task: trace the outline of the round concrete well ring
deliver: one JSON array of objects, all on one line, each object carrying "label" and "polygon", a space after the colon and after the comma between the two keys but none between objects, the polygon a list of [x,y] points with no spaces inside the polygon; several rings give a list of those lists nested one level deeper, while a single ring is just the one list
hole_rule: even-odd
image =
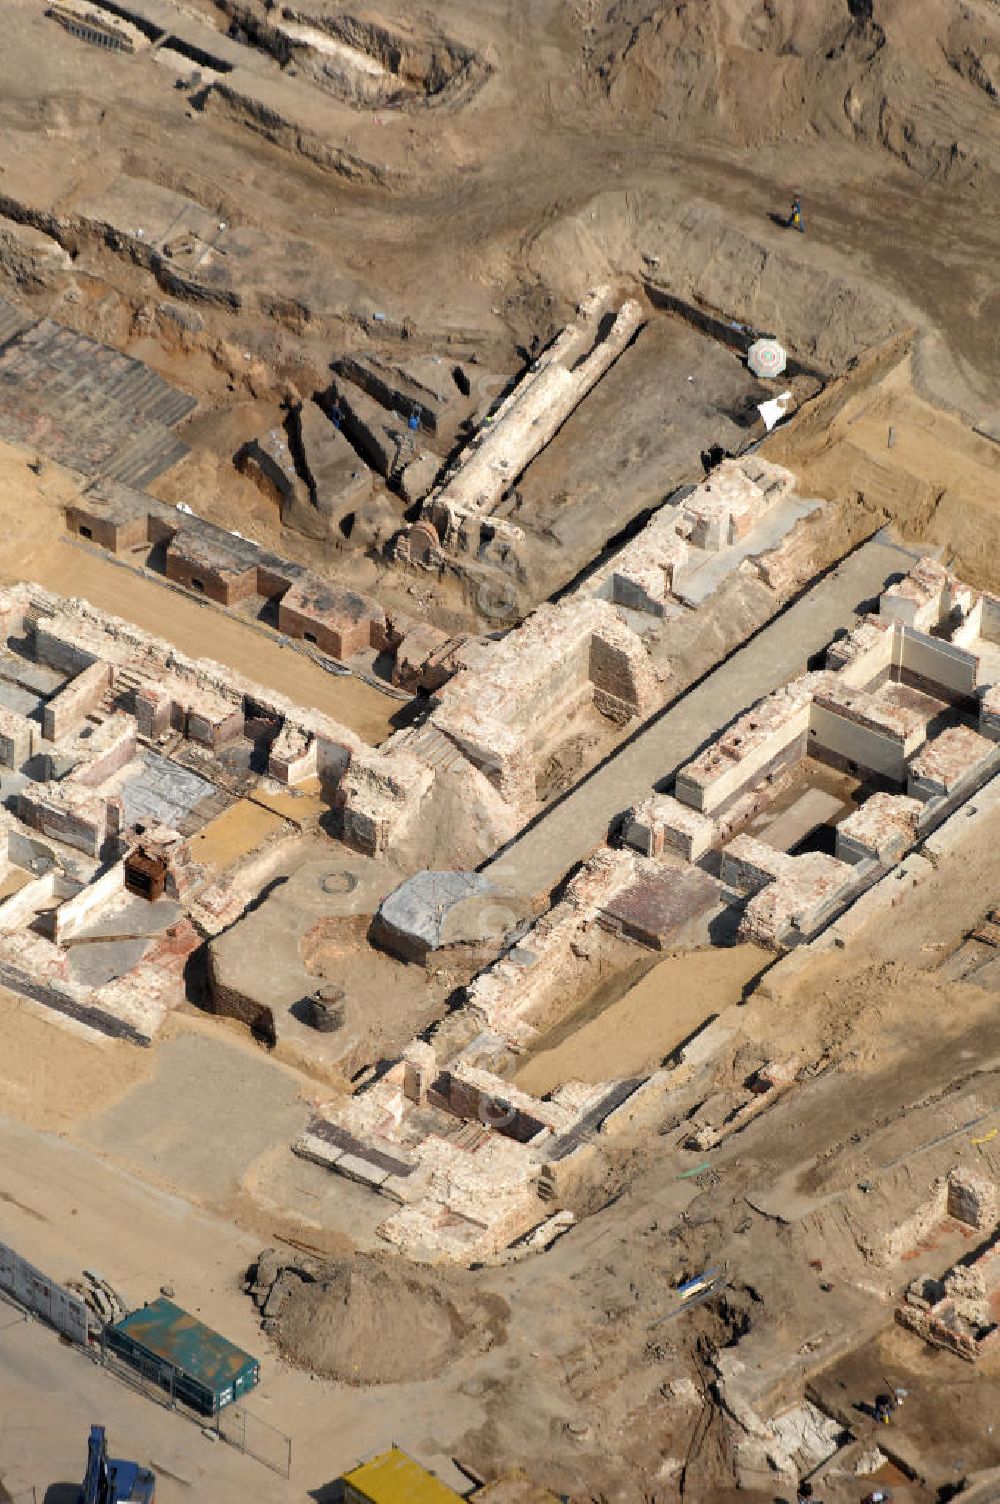
[{"label": "round concrete well ring", "polygon": [[358,885],[358,876],[347,868],[331,870],[320,879],[320,886],[323,892],[332,896],[340,896],[348,894],[354,891]]}]

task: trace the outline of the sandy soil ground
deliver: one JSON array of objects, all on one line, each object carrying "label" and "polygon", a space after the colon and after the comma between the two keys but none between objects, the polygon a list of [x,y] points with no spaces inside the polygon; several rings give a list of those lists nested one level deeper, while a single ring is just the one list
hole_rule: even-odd
[{"label": "sandy soil ground", "polygon": [[100,608],[123,616],[146,630],[161,635],[192,656],[210,658],[347,724],[367,740],[378,742],[391,732],[390,717],[399,711],[399,703],[354,677],[328,674],[302,654],[283,648],[274,638],[225,613],[206,608],[186,596],[114,564],[102,556],[60,539],[48,550],[32,558],[29,577],[60,594],[81,595]]},{"label": "sandy soil ground", "polygon": [[1000,522],[996,502],[1000,473],[1000,451],[996,443],[925,400],[915,387],[913,361],[907,358],[841,390],[832,387],[796,425],[774,433],[761,448],[764,455],[795,470],[806,493],[832,500],[852,500],[864,510],[895,523],[902,540],[934,548],[970,582],[994,591],[1000,584]]},{"label": "sandy soil ground", "polygon": [[740,1002],[743,989],[774,959],[755,946],[724,948],[676,954],[661,961],[618,1000],[588,1020],[575,1013],[560,1026],[561,1042],[547,1047],[544,1038],[515,1078],[518,1087],[541,1096],[569,1078],[596,1081],[649,1073],[712,1015]]},{"label": "sandy soil ground", "polygon": [[[232,447],[273,422],[282,401],[324,386],[332,358],[348,349],[474,355],[486,371],[514,371],[596,281],[770,329],[833,384],[764,450],[796,470],[849,542],[882,518],[944,553],[980,585],[999,585],[997,284],[1000,13],[994,0],[626,1],[616,4],[442,0],[432,16],[380,0],[377,19],[408,34],[408,56],[447,31],[489,64],[489,77],[467,102],[338,114],[338,139],[362,164],[353,177],[304,156],[301,139],[195,103],[151,57],[107,58],[60,33],[33,0],[8,0],[0,68],[0,212],[46,228],[72,255],[58,270],[0,248],[0,290],[152,362],[203,402],[188,435],[198,449],[157,491],[444,624],[460,619],[461,585],[404,582],[374,560],[319,550],[287,530],[229,463]],[[340,1469],[394,1437],[426,1460],[459,1454],[486,1473],[523,1461],[552,1490],[582,1500],[774,1498],[775,1477],[740,1469],[747,1406],[767,1412],[864,1341],[876,1356],[844,1381],[862,1389],[885,1361],[912,1370],[928,1441],[951,1446],[953,1374],[886,1336],[895,1294],[914,1269],[879,1264],[877,1248],[935,1177],[957,1162],[1000,1174],[997,1153],[960,1125],[999,1112],[995,995],[937,972],[995,896],[997,822],[985,825],[886,925],[818,964],[792,989],[743,994],[761,959],[745,949],[667,958],[624,995],[580,1011],[579,1030],[547,1041],[522,1070],[525,1083],[649,1067],[712,1011],[731,1033],[712,1078],[678,1085],[659,1125],[602,1149],[574,1204],[582,1222],[540,1259],[475,1273],[476,1287],[508,1304],[510,1326],[487,1352],[474,1342],[429,1379],[367,1390],[294,1373],[268,1346],[260,1412],[293,1435],[298,1465],[290,1488],[260,1486],[255,1497],[317,1497]],[[0,1232],[58,1278],[95,1264],[140,1300],[169,1278],[181,1300],[252,1349],[266,1346],[238,1278],[264,1239],[296,1237],[337,1256],[373,1246],[380,1207],[361,1189],[292,1162],[284,1146],[310,1108],[309,1078],[214,1021],[180,1017],[150,1053],[94,1042],[2,997]],[[196,653],[204,652],[381,740],[397,705],[356,680],[333,678],[263,635],[58,540],[67,477],[0,448],[3,574],[77,592]],[[164,187],[265,236],[269,255],[249,266],[232,302],[191,304],[120,237],[95,227],[94,205]],[[618,431],[605,451],[584,410],[579,453],[549,452],[526,483],[527,499],[546,491],[553,537],[572,525],[558,495],[614,482],[615,453],[626,455],[625,512],[656,491],[661,477],[623,366],[592,410]],[[0,1395],[15,1422],[18,1483],[46,1482],[65,1427],[28,1437],[32,1411],[53,1391],[80,1434],[99,1396],[67,1370],[0,1343]],[[707,1097],[729,1107],[756,1066],[794,1054],[805,1072],[763,1117],[704,1157],[682,1148],[688,1117]],[[195,1442],[106,1400],[137,1448],[215,1498],[248,1497],[254,1484],[192,1459]],[[677,1281],[718,1263],[727,1289],[698,1309],[667,1320]],[[350,959],[331,930],[318,957],[350,983]],[[588,548],[603,535],[598,496],[579,510]],[[793,192],[804,197],[806,235],[782,227]],[[297,290],[295,299],[260,291],[276,267]],[[224,31],[229,20],[208,0],[188,7]],[[213,836],[223,862],[240,842],[220,827]],[[993,1380],[966,1406],[979,1426]],[[869,368],[866,352],[894,340],[892,356]],[[389,1325],[380,1347],[408,1339]]]},{"label": "sandy soil ground", "polygon": [[109,1107],[150,1076],[153,1066],[153,1055],[83,1029],[77,1030],[47,1018],[43,1009],[13,994],[1,992],[0,1005],[4,1046],[0,1054],[0,1096],[4,1113],[57,1133],[103,1104]]},{"label": "sandy soil ground", "polygon": [[278,838],[287,825],[278,815],[248,799],[239,801],[207,824],[191,838],[190,849],[195,860],[205,863],[219,872],[223,872],[270,840]]}]

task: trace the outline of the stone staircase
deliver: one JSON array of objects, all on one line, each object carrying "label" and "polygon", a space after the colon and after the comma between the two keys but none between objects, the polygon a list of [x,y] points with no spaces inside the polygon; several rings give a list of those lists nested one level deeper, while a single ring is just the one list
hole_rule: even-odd
[{"label": "stone staircase", "polygon": [[42,452],[86,476],[99,476],[140,489],[183,457],[188,449],[172,430],[197,404],[197,398],[177,389],[141,362],[46,318],[25,327],[22,312],[0,300],[0,423],[4,437],[22,443],[38,430],[46,434]]},{"label": "stone staircase", "polygon": [[112,681],[99,705],[100,715],[107,717],[118,711],[124,711],[130,714],[135,714],[135,700],[136,692],[144,682],[143,676],[126,665],[112,669]]},{"label": "stone staircase", "polygon": [[473,1120],[469,1120],[462,1123],[458,1129],[448,1136],[448,1141],[455,1147],[473,1153],[489,1139],[490,1131],[483,1125]]},{"label": "stone staircase", "polygon": [[159,424],[145,428],[110,460],[102,466],[101,474],[104,479],[119,482],[139,490],[179,461],[188,451],[187,446],[168,429]]},{"label": "stone staircase", "polygon": [[543,1165],[536,1183],[536,1189],[539,1199],[546,1203],[550,1203],[558,1199],[556,1182],[554,1174],[549,1165]]},{"label": "stone staircase", "polygon": [[394,740],[394,746],[415,757],[427,767],[437,772],[446,772],[464,759],[464,754],[432,724],[428,722],[401,733]]}]

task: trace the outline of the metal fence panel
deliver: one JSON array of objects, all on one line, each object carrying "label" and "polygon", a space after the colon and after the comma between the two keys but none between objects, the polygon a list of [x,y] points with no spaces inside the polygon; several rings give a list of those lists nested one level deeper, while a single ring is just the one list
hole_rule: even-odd
[{"label": "metal fence panel", "polygon": [[[116,1377],[160,1404],[179,1409],[176,1388],[176,1372],[171,1365],[132,1350],[127,1357],[114,1351],[107,1343],[107,1328],[101,1332],[100,1360],[104,1368]],[[193,1418],[203,1419],[191,1412]]]},{"label": "metal fence panel", "polygon": [[6,1245],[0,1242],[0,1286],[22,1304],[72,1340],[82,1345],[87,1345],[89,1330],[89,1314],[85,1302],[53,1281]]},{"label": "metal fence panel", "polygon": [[290,1477],[291,1459],[291,1438],[267,1421],[238,1405],[230,1405],[219,1412],[216,1423],[220,1436],[232,1445],[285,1478]]}]

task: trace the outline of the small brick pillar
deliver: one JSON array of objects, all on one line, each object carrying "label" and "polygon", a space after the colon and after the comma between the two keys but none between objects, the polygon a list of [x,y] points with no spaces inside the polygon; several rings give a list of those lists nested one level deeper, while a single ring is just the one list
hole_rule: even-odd
[{"label": "small brick pillar", "polygon": [[418,1041],[408,1046],[403,1055],[404,1067],[404,1075],[403,1088],[406,1099],[418,1105],[426,1104],[428,1090],[435,1076],[437,1067],[436,1052],[431,1045]]}]

